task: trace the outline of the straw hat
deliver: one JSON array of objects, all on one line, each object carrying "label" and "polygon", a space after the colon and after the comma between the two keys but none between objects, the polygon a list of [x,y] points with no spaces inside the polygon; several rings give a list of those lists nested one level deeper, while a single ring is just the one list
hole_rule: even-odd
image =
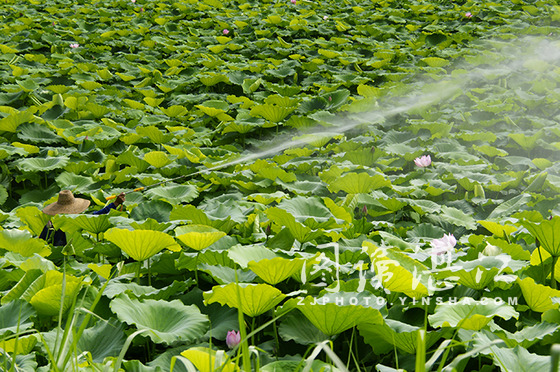
[{"label": "straw hat", "polygon": [[63,214],[78,214],[86,210],[89,205],[90,205],[90,201],[83,199],[79,198],[75,198],[70,190],[64,190],[59,193],[57,202],[48,205],[43,209],[43,213],[50,215]]}]

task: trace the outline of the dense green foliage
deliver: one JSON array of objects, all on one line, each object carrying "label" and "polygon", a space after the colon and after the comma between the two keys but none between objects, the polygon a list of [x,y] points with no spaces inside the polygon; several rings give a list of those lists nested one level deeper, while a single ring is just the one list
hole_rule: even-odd
[{"label": "dense green foliage", "polygon": [[[559,242],[560,136],[558,101],[560,94],[560,7],[554,1],[226,1],[4,1],[0,7],[0,169],[0,344],[2,369],[27,371],[114,370],[136,371],[199,370],[286,370],[424,370],[537,371],[549,369],[551,344],[560,342]],[[49,218],[40,211],[64,188],[93,201],[94,210],[104,205],[108,196],[127,191],[125,208],[106,215],[60,215],[50,218],[55,228],[65,231],[69,244],[60,248],[37,238]],[[240,329],[243,343],[227,353],[226,334]]]}]

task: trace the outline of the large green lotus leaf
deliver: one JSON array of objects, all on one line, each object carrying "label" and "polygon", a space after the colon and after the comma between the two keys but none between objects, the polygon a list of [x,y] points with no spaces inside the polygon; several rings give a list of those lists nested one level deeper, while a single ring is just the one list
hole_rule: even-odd
[{"label": "large green lotus leaf", "polygon": [[[1,302],[3,305],[15,300],[20,299],[23,294],[35,280],[42,276],[43,272],[38,269],[29,269],[24,275],[18,282],[15,286],[14,286],[1,298]],[[53,266],[52,270],[56,269]]]},{"label": "large green lotus leaf", "polygon": [[260,105],[256,105],[251,108],[250,114],[253,116],[260,116],[274,123],[278,123],[286,118],[290,114],[295,110],[295,107],[287,107],[269,104],[264,104]]},{"label": "large green lotus leaf", "polygon": [[525,193],[524,194],[518,195],[502,203],[495,208],[486,219],[489,220],[497,219],[503,217],[509,217],[514,213],[523,209],[532,199],[532,195]]},{"label": "large green lotus leaf", "polygon": [[273,207],[266,210],[267,217],[274,222],[281,226],[285,226],[289,229],[291,233],[299,242],[303,243],[314,239],[318,237],[323,235],[322,230],[314,230],[296,221],[295,217],[283,209],[277,207]]},{"label": "large green lotus leaf", "polygon": [[278,255],[271,250],[260,244],[248,245],[239,245],[232,246],[228,251],[228,256],[239,265],[243,268],[247,268],[250,261],[258,262],[265,259],[270,260],[279,257]]},{"label": "large green lotus leaf", "polygon": [[52,316],[58,315],[62,307],[63,314],[69,308],[77,295],[81,287],[82,279],[69,275],[64,275],[57,271],[48,271],[32,283],[22,295],[22,299],[27,300],[35,309],[39,315]]},{"label": "large green lotus leaf", "polygon": [[542,340],[546,336],[556,333],[560,326],[559,324],[553,324],[545,321],[531,326],[526,326],[521,330],[514,333],[511,333],[505,330],[494,330],[493,333],[503,339],[506,343],[508,347],[512,348],[518,345],[523,347],[528,348]]},{"label": "large green lotus leaf", "polygon": [[147,137],[155,144],[162,144],[167,143],[174,138],[172,134],[162,132],[161,130],[154,126],[139,126],[136,128],[136,132],[143,137]]},{"label": "large green lotus leaf", "polygon": [[15,358],[15,364],[12,369],[13,356],[7,353],[0,353],[0,363],[5,371],[11,371],[9,370],[24,372],[34,372],[38,371],[38,364],[35,357],[35,352],[29,354],[23,355],[17,355]]},{"label": "large green lotus leaf", "polygon": [[264,259],[257,262],[253,261],[248,263],[248,267],[265,282],[269,284],[275,285],[290,277],[296,273],[301,271],[305,260],[301,259],[288,259],[281,257],[277,257],[272,259]]},{"label": "large green lotus leaf", "polygon": [[[358,329],[360,334],[366,343],[374,345],[381,339],[406,353],[412,354],[416,354],[418,343],[418,334],[421,328],[390,319],[385,319],[383,325],[364,323],[358,324]],[[425,340],[426,344],[425,346],[427,350],[442,337],[441,331],[435,332],[427,332]]]},{"label": "large green lotus leaf", "polygon": [[21,171],[33,173],[38,172],[46,172],[51,170],[64,168],[67,164],[69,160],[68,157],[63,156],[61,157],[33,158],[22,159],[15,162],[17,168],[21,170]]},{"label": "large green lotus leaf", "polygon": [[377,277],[381,282],[384,288],[390,291],[395,292],[403,293],[412,298],[420,298],[429,295],[430,281],[432,281],[430,272],[427,267],[396,249],[382,249],[367,241],[364,241],[363,247],[371,258]]},{"label": "large green lotus leaf", "polygon": [[138,261],[142,261],[149,258],[166,248],[173,251],[179,251],[180,247],[174,239],[174,238],[167,234],[159,231],[147,230],[131,230],[115,228],[111,228],[104,234],[106,239],[119,247],[129,256]]},{"label": "large green lotus leaf", "polygon": [[551,297],[560,297],[560,290],[556,290],[544,285],[538,284],[531,278],[527,277],[522,280],[518,278],[517,281],[523,294],[524,299],[531,310],[538,312],[544,312],[548,310],[558,308],[558,304],[552,302]]},{"label": "large green lotus leaf", "polygon": [[512,234],[517,231],[517,227],[510,225],[503,225],[493,221],[483,220],[476,221],[494,235],[498,237],[510,236]]},{"label": "large green lotus leaf", "polygon": [[7,132],[16,133],[18,126],[22,124],[33,120],[33,114],[37,111],[37,107],[33,107],[23,111],[17,111],[17,110],[6,117],[0,119],[0,132]]},{"label": "large green lotus leaf", "polygon": [[[251,283],[255,280],[256,276],[252,271],[246,270],[241,270],[221,265],[210,265],[206,263],[198,263],[197,268],[199,271],[203,271],[207,273],[219,284],[223,284],[223,285],[237,282],[242,283]],[[237,272],[237,278],[236,275],[236,270]],[[193,267],[191,270],[195,269]]]},{"label": "large green lotus leaf", "polygon": [[343,191],[349,194],[369,193],[374,190],[390,186],[391,182],[381,175],[370,176],[368,173],[357,173],[351,172],[340,177],[329,183],[328,187],[331,191],[336,193],[342,190]]},{"label": "large green lotus leaf", "polygon": [[31,352],[37,343],[37,339],[35,335],[30,336],[13,338],[6,340],[2,340],[2,349],[7,353],[24,354],[22,355],[28,354]]},{"label": "large green lotus leaf", "polygon": [[199,251],[213,244],[226,235],[223,231],[218,230],[206,225],[187,225],[185,226],[181,226],[175,229],[176,238],[192,249]]},{"label": "large green lotus leaf", "polygon": [[470,230],[477,230],[477,224],[473,217],[464,213],[464,212],[456,208],[444,206],[441,207],[441,212],[440,217],[445,221],[453,224],[457,226],[462,226]]},{"label": "large green lotus leaf", "polygon": [[433,314],[428,316],[428,320],[433,327],[454,327],[472,330],[479,330],[485,327],[493,318],[497,316],[507,320],[513,317],[517,319],[519,315],[512,306],[499,299],[485,299],[478,301],[468,297],[464,297],[458,301],[451,302],[445,302],[437,305]]},{"label": "large green lotus leaf", "polygon": [[77,347],[80,352],[90,352],[94,362],[102,362],[107,357],[114,357],[118,356],[125,342],[124,326],[113,318],[108,321],[98,321],[96,325],[90,328],[85,329],[77,342]]},{"label": "large green lotus leaf", "polygon": [[173,281],[173,283],[165,287],[159,289],[146,285],[140,285],[134,282],[126,283],[119,280],[121,278],[115,278],[110,281],[102,294],[111,299],[117,297],[119,294],[124,293],[130,296],[139,299],[152,299],[159,300],[161,299],[166,300],[170,297],[178,293],[182,293],[192,284],[190,278],[186,281]]},{"label": "large green lotus leaf", "polygon": [[13,334],[24,331],[32,327],[33,327],[33,322],[29,320],[31,317],[36,315],[36,313],[32,306],[23,300],[16,299],[7,303],[0,307],[0,337],[3,337],[9,334]]},{"label": "large green lotus leaf", "polygon": [[145,154],[143,158],[148,163],[156,168],[161,168],[171,163],[172,161],[168,156],[167,154],[161,151],[152,151],[150,152]]},{"label": "large green lotus leaf", "polygon": [[361,293],[337,292],[318,298],[310,296],[303,298],[297,298],[288,300],[278,311],[280,314],[293,308],[297,309],[319,330],[328,336],[336,335],[361,323],[370,323],[379,325],[383,323],[383,317],[380,311],[386,304],[385,300],[372,295]]},{"label": "large green lotus leaf", "polygon": [[291,199],[285,199],[280,202],[277,207],[285,210],[296,219],[296,221],[305,225],[315,230],[321,228],[327,229],[336,227],[339,222],[342,223],[342,220],[336,221],[328,208],[324,204],[322,199],[317,197],[306,197],[298,196]]},{"label": "large green lotus leaf", "polygon": [[[214,286],[210,292],[204,292],[205,302],[209,304],[216,302],[226,306],[238,308],[245,314],[252,317],[258,316],[270,310],[284,299],[285,295],[279,290],[267,284],[238,284],[233,283],[223,286]],[[238,295],[241,301],[239,305]]]},{"label": "large green lotus leaf", "polygon": [[550,370],[550,357],[531,353],[524,348],[516,345],[513,349],[500,347],[494,347],[490,348],[494,361],[494,365],[498,366],[502,372],[524,372],[545,371]]},{"label": "large green lotus leaf", "polygon": [[219,230],[224,231],[226,234],[237,224],[229,219],[221,220],[213,220],[208,217],[205,212],[199,209],[192,205],[175,205],[170,214],[169,219],[172,221],[179,220],[183,220],[190,221],[194,224],[202,225],[206,225],[214,227]]},{"label": "large green lotus leaf", "polygon": [[550,219],[541,221],[540,224],[525,220],[520,222],[540,243],[545,250],[553,256],[560,256],[560,216],[554,216]]},{"label": "large green lotus leaf", "polygon": [[22,222],[27,225],[33,234],[38,236],[42,231],[44,227],[47,223],[49,219],[49,216],[45,214],[38,208],[34,206],[29,206],[16,209],[16,215],[20,220]]},{"label": "large green lotus leaf", "polygon": [[26,143],[41,144],[46,144],[65,143],[65,141],[46,126],[35,123],[25,123],[17,128],[17,137]]},{"label": "large green lotus leaf", "polygon": [[293,340],[298,343],[306,345],[318,343],[328,339],[328,336],[315,327],[301,312],[291,312],[282,317],[278,332],[281,338],[285,341]]},{"label": "large green lotus leaf", "polygon": [[209,326],[208,317],[200,313],[200,310],[194,305],[186,306],[179,300],[168,301],[160,300],[148,300],[140,301],[135,299],[131,299],[124,294],[111,300],[110,307],[120,320],[130,325],[134,325],[140,330],[145,330],[144,335],[148,336],[155,343],[163,343],[168,345],[178,341],[191,342],[203,336],[206,332]]},{"label": "large green lotus leaf", "polygon": [[98,190],[98,188],[91,177],[82,176],[68,172],[64,172],[57,176],[55,180],[60,189],[67,190],[71,190],[75,193],[84,193],[93,192]]},{"label": "large green lotus leaf", "polygon": [[0,249],[4,249],[9,251],[18,253],[25,257],[30,257],[37,254],[43,257],[50,256],[51,250],[44,240],[35,238],[26,230],[20,230],[15,229],[11,230],[0,230]]},{"label": "large green lotus leaf", "polygon": [[170,185],[166,186],[163,186],[150,189],[144,193],[149,196],[153,199],[162,199],[170,203],[175,205],[183,203],[188,203],[195,199],[199,194],[196,186],[190,185]]},{"label": "large green lotus leaf", "polygon": [[150,218],[151,218],[159,222],[166,222],[170,220],[170,214],[173,209],[173,206],[167,202],[160,200],[152,200],[147,202],[143,202],[137,206],[132,209],[130,216],[134,220],[143,222]]},{"label": "large green lotus leaf", "polygon": [[114,226],[109,220],[109,214],[97,215],[90,215],[82,214],[80,215],[58,215],[52,220],[55,228],[65,231],[72,231],[76,229],[82,229],[92,234],[96,235],[104,232]]},{"label": "large green lotus leaf", "polygon": [[473,289],[482,290],[487,287],[490,283],[494,281],[494,277],[499,273],[504,271],[509,273],[516,272],[527,265],[520,261],[514,261],[507,255],[502,254],[497,256],[483,256],[475,260],[467,261],[458,261],[452,266],[437,276],[441,278],[458,277],[459,283]]},{"label": "large green lotus leaf", "polygon": [[229,372],[239,371],[239,367],[231,361],[229,359],[227,355],[222,351],[215,352],[215,350],[201,347],[194,347],[196,348],[191,348],[182,352],[181,355],[187,359],[201,372],[212,372],[216,371]]},{"label": "large green lotus leaf", "polygon": [[268,167],[260,169],[257,173],[257,177],[258,176],[275,181],[277,178],[284,182],[293,182],[297,181],[296,175],[292,173],[289,173],[282,169],[277,167]]}]

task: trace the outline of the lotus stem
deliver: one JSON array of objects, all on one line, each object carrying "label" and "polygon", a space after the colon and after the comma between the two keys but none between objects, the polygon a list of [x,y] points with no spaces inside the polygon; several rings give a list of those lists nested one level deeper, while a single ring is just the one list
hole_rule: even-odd
[{"label": "lotus stem", "polygon": [[555,277],[555,269],[556,263],[558,259],[558,256],[553,256],[552,260],[551,277],[551,286],[553,289],[557,289],[557,283]]},{"label": "lotus stem", "polygon": [[558,372],[559,363],[560,357],[560,344],[553,344],[551,348],[551,372]]}]

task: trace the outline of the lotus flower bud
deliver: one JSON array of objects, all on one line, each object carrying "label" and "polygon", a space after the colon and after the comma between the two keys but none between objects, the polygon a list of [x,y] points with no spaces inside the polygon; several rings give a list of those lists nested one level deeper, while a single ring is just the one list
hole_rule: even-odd
[{"label": "lotus flower bud", "polygon": [[487,245],[485,248],[482,252],[483,255],[488,256],[496,256],[502,253],[502,252],[501,248],[498,247],[487,243]]},{"label": "lotus flower bud", "polygon": [[226,338],[226,343],[229,348],[232,349],[237,346],[240,342],[241,341],[241,337],[239,331],[235,332],[237,331],[231,330],[233,331],[228,331]]}]

